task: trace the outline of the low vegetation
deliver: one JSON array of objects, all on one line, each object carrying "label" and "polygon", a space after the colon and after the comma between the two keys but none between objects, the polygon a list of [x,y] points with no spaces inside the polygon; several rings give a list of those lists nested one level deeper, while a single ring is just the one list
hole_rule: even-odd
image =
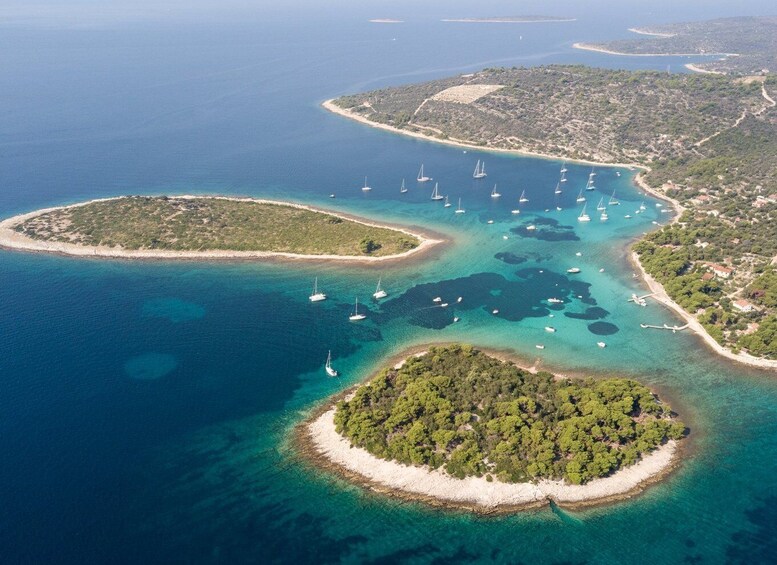
[{"label": "low vegetation", "polygon": [[562,478],[575,485],[605,476],[634,463],[642,456],[670,439],[681,439],[685,433],[685,425],[672,416],[669,406],[659,400],[643,385],[626,378],[580,379],[557,378],[546,372],[534,374],[489,356],[465,344],[431,348],[425,355],[409,358],[400,369],[388,369],[356,391],[352,398],[338,402],[335,418],[337,431],[376,456],[405,463],[444,469],[454,477],[479,476],[509,482],[523,482],[536,478]]},{"label": "low vegetation", "polygon": [[[695,65],[709,71],[736,74],[751,74],[765,70],[777,71],[777,17],[734,17],[712,20],[670,24],[638,29],[658,35],[641,35],[632,39],[617,40],[594,46],[620,53],[635,54],[655,53],[660,54],[683,53],[716,54],[715,59]],[[736,56],[721,58],[719,54],[736,54]]]},{"label": "low vegetation", "polygon": [[128,196],[116,199],[94,202],[81,206],[62,208],[33,217],[16,226],[16,231],[35,239],[70,243],[87,246],[102,246],[132,250],[207,251],[212,250],[284,252],[315,255],[380,256],[402,253],[419,245],[419,239],[393,229],[370,226],[329,214],[281,204],[208,197],[193,198]]}]

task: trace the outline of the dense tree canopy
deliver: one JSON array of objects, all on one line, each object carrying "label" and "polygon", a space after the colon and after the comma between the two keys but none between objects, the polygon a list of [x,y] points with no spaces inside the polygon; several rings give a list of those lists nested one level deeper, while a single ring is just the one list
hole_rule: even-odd
[{"label": "dense tree canopy", "polygon": [[388,369],[356,391],[352,398],[338,403],[335,418],[337,429],[354,443],[383,458],[444,469],[454,477],[479,476],[495,477],[506,482],[521,482],[541,477],[565,479],[576,484],[607,475],[638,460],[640,456],[670,439],[680,439],[684,434],[684,425],[672,417],[670,409],[641,384],[626,378],[591,379],[559,379],[546,372],[535,374],[489,356],[465,344],[431,348],[421,357],[412,357],[399,369]]}]

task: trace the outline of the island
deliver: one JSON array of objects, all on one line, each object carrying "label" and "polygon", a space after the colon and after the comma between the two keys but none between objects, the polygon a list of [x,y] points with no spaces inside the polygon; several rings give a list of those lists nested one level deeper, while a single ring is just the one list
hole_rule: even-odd
[{"label": "island", "polygon": [[15,249],[61,253],[71,255],[131,258],[266,258],[341,260],[346,261],[379,261],[401,258],[428,248],[440,241],[408,230],[294,203],[236,197],[183,195],[179,196],[125,196],[42,210],[10,218],[0,222],[0,246]]},{"label": "island", "polygon": [[576,21],[576,18],[535,15],[529,15],[527,16],[512,16],[498,17],[476,18],[449,18],[440,20],[443,22],[468,23],[545,23],[568,22]]},{"label": "island", "polygon": [[303,453],[319,464],[378,491],[434,504],[491,513],[555,504],[571,507],[599,504],[632,495],[665,475],[676,464],[677,452],[688,430],[665,403],[645,386],[626,378],[566,378],[543,371],[532,372],[467,345],[453,344],[431,347],[379,372],[374,378],[324,405],[299,427],[297,436]]},{"label": "island", "polygon": [[442,143],[491,151],[550,157],[600,165],[619,165],[641,170],[635,180],[643,190],[672,204],[665,207],[667,221],[635,246],[637,269],[644,268],[645,277],[666,304],[675,308],[718,354],[754,366],[777,369],[777,238],[773,229],[777,213],[777,117],[776,106],[777,78],[772,75],[673,74],[651,71],[626,71],[555,65],[529,68],[488,68],[476,73],[341,97],[324,103],[324,108],[374,127]]},{"label": "island", "polygon": [[629,31],[639,34],[640,38],[617,40],[599,44],[577,43],[573,47],[618,55],[642,56],[673,55],[715,56],[714,60],[686,65],[689,69],[700,72],[723,74],[764,74],[777,69],[777,17],[737,17],[663,25],[646,28],[630,28]]}]

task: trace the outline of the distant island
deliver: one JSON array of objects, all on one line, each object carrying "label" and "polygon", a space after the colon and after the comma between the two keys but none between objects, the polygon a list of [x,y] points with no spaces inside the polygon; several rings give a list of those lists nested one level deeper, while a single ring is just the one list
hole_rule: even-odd
[{"label": "distant island", "polygon": [[576,18],[559,17],[551,16],[539,16],[532,15],[528,16],[517,16],[497,17],[475,18],[449,18],[440,20],[443,22],[471,23],[540,23],[563,22],[569,22],[576,21]]},{"label": "distant island", "polygon": [[644,28],[632,28],[628,30],[643,36],[635,39],[617,40],[599,44],[577,43],[574,47],[613,54],[645,56],[662,55],[720,55],[716,60],[686,65],[689,69],[701,72],[750,75],[777,71],[777,17],[734,17],[712,20],[680,23]]},{"label": "distant island", "polygon": [[576,506],[600,503],[631,495],[662,476],[673,464],[678,443],[685,435],[685,425],[646,387],[628,378],[563,378],[547,372],[531,372],[466,345],[437,346],[411,356],[316,412],[299,430],[303,451],[321,464],[380,491],[436,504],[488,512],[540,506],[552,500],[558,504]]},{"label": "distant island", "polygon": [[136,258],[251,258],[328,259],[358,261],[379,261],[407,256],[439,242],[401,228],[387,226],[332,212],[292,203],[246,198],[189,195],[183,196],[128,196],[91,201],[86,203],[41,210],[0,221],[0,247],[78,255]]},{"label": "distant island", "polygon": [[556,65],[530,68],[489,68],[476,73],[341,97],[323,104],[327,109],[360,122],[399,133],[458,146],[579,161],[594,164],[629,166],[643,170],[635,179],[641,188],[673,204],[664,208],[674,223],[646,236],[636,247],[638,262],[655,283],[654,290],[667,291],[666,304],[673,305],[719,354],[752,365],[777,369],[777,239],[773,234],[777,207],[777,77],[757,75],[744,77],[710,74],[673,74],[651,71],[627,71]]}]

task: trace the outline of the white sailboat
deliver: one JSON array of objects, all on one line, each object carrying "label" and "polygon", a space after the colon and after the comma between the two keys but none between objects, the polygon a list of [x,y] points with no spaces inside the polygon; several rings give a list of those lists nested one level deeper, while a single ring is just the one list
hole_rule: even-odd
[{"label": "white sailboat", "polygon": [[431,196],[431,199],[435,201],[442,200],[444,199],[444,196],[439,194],[438,185],[436,181],[435,186],[433,192]]},{"label": "white sailboat", "polygon": [[317,286],[317,276],[314,280],[314,286],[313,293],[309,297],[310,302],[316,302],[325,300],[327,297],[325,293],[318,291]]},{"label": "white sailboat", "polygon": [[357,321],[362,320],[366,318],[366,315],[358,313],[358,298],[356,298],[355,305],[355,309],[353,313],[349,316],[349,320],[352,321]]},{"label": "white sailboat", "polygon": [[424,175],[424,166],[422,163],[417,177],[417,182],[427,182],[432,180],[432,178]]},{"label": "white sailboat", "polygon": [[451,202],[450,204],[449,199],[447,195],[446,194],[445,199],[444,207],[451,207]]},{"label": "white sailboat", "polygon": [[519,203],[525,203],[529,201],[529,200],[525,195],[525,190],[523,190],[519,199]]},{"label": "white sailboat", "polygon": [[602,211],[606,209],[606,207],[604,204],[604,202],[603,197],[602,197],[597,205],[597,211]]},{"label": "white sailboat", "polygon": [[602,221],[607,221],[609,217],[608,216],[606,209],[606,208],[601,212],[600,219]]},{"label": "white sailboat", "polygon": [[556,194],[557,195],[562,193],[562,191],[558,182],[557,185],[555,189],[554,194]]},{"label": "white sailboat", "polygon": [[616,199],[615,198],[615,190],[613,190],[613,192],[608,202],[608,205],[620,205],[620,202]]},{"label": "white sailboat", "polygon": [[581,189],[578,196],[576,200],[577,203],[585,202],[586,200],[585,196],[583,194],[583,189]]},{"label": "white sailboat", "polygon": [[578,221],[581,222],[588,222],[590,221],[590,217],[586,212],[586,206],[585,203],[580,214],[578,217]]},{"label": "white sailboat", "polygon": [[360,189],[363,191],[369,191],[373,189],[368,185],[367,180],[367,176],[365,176],[364,179],[364,184],[362,188]]},{"label": "white sailboat", "polygon": [[387,296],[387,292],[381,288],[381,278],[379,278],[377,285],[376,290],[373,294],[374,299],[379,299],[384,298]]},{"label": "white sailboat", "polygon": [[589,175],[587,183],[585,189],[587,191],[591,191],[595,190],[594,181],[594,177],[596,173],[592,171]]},{"label": "white sailboat", "polygon": [[561,168],[560,173],[562,173],[562,174],[567,172],[566,164],[565,161],[564,161]]},{"label": "white sailboat", "polygon": [[562,183],[563,183],[567,182],[566,173],[566,169],[564,168],[562,168],[560,174],[560,178],[559,182]]},{"label": "white sailboat", "polygon": [[456,210],[455,211],[456,214],[461,214],[465,213],[465,211],[461,206],[461,198],[459,198],[458,201],[458,206]]},{"label": "white sailboat", "polygon": [[496,190],[497,186],[496,184],[495,184],[492,190],[491,195],[492,198],[497,198],[501,196],[501,194]]},{"label": "white sailboat", "polygon": [[338,371],[333,368],[331,364],[331,349],[328,354],[327,361],[326,360],[325,370],[328,375],[332,377],[335,377],[339,375]]},{"label": "white sailboat", "polygon": [[478,179],[485,178],[487,175],[485,171],[484,161],[478,160],[473,174],[473,179]]},{"label": "white sailboat", "polygon": [[401,185],[400,189],[400,193],[406,193],[408,190],[405,185],[405,179],[403,179]]},{"label": "white sailboat", "polygon": [[641,211],[645,211],[646,210],[646,206],[645,206],[644,202],[642,202],[639,207],[640,212]]}]

